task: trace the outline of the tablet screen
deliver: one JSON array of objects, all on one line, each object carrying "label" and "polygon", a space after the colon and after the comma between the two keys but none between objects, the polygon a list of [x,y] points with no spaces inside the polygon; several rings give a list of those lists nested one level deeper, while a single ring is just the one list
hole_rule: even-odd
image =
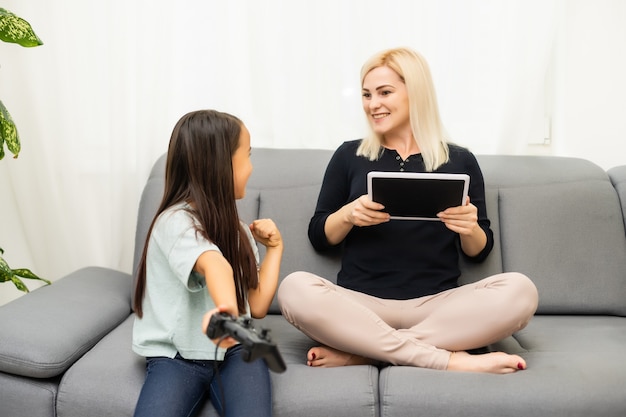
[{"label": "tablet screen", "polygon": [[446,209],[462,205],[467,196],[469,185],[469,176],[464,174],[417,173],[396,172],[368,172],[368,194],[371,200],[385,205],[384,211],[389,213],[392,219],[421,220],[439,220],[436,214]]}]

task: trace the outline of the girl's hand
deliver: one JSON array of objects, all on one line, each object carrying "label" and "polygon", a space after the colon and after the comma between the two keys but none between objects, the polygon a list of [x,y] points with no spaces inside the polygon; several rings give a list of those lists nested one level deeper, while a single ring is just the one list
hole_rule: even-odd
[{"label": "girl's hand", "polygon": [[252,234],[256,241],[268,248],[281,247],[283,243],[281,234],[274,222],[270,219],[258,219],[249,225]]},{"label": "girl's hand", "polygon": [[[227,307],[223,306],[219,306],[219,307],[211,310],[204,314],[202,321],[202,332],[206,335],[211,316],[217,313],[224,312],[233,314],[229,312]],[[219,341],[219,347],[227,349],[239,343],[233,338],[229,336],[220,341],[220,338],[216,339],[212,339],[212,342],[217,345]]]},{"label": "girl's hand", "polygon": [[376,225],[381,223],[388,222],[390,217],[388,213],[383,212],[384,206],[371,200],[368,195],[362,195],[347,206],[348,211],[347,214],[347,221],[353,225],[358,227]]},{"label": "girl's hand", "polygon": [[443,221],[447,228],[461,235],[470,236],[478,227],[478,212],[477,207],[470,203],[470,199],[468,195],[465,205],[449,208],[438,214],[437,216]]}]

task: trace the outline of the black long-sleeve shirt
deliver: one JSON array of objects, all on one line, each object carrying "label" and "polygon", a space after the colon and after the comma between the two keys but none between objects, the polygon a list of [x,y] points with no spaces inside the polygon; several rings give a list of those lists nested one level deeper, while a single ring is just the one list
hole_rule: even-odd
[{"label": "black long-sleeve shirt", "polygon": [[[459,264],[459,236],[445,227],[441,221],[390,220],[389,222],[374,226],[352,228],[343,242],[342,265],[337,277],[337,283],[344,287],[382,298],[393,299],[408,299],[437,293],[457,286],[457,280],[460,275]],[[367,173],[371,171],[389,171],[426,172],[421,154],[412,155],[403,161],[396,151],[386,149],[378,160],[372,161],[356,154],[360,139],[343,143],[335,152],[326,169],[315,212],[310,221],[308,235],[314,248],[321,251],[331,248],[324,232],[324,225],[328,216],[346,204],[367,193]],[[467,173],[470,177],[469,195],[471,203],[478,208],[478,224],[486,232],[487,244],[477,256],[467,259],[477,262],[484,260],[493,248],[493,237],[486,211],[483,176],[475,156],[466,149],[450,144],[450,161],[433,172],[448,173]]]}]

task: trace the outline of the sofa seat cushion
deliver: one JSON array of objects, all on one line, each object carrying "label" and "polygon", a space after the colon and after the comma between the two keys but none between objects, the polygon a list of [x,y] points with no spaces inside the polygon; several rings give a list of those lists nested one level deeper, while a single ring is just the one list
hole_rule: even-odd
[{"label": "sofa seat cushion", "polygon": [[[287,372],[281,374],[271,373],[274,399],[274,416],[279,417],[292,417],[316,415],[343,417],[375,416],[378,408],[378,369],[370,366],[362,366],[328,369],[315,369],[305,366],[304,360],[307,349],[312,345],[312,341],[294,328],[278,315],[272,315],[254,322],[256,329],[269,328],[272,339],[279,344],[279,349],[288,366]],[[117,328],[105,337],[66,372],[60,383],[57,404],[58,415],[64,417],[105,416],[132,416],[145,376],[145,360],[131,351],[132,327],[135,315],[131,315]],[[206,402],[198,417],[216,417],[217,413],[210,403]]]},{"label": "sofa seat cushion", "polygon": [[[623,355],[626,345],[626,318],[614,316],[537,315],[532,319],[527,327],[514,335],[523,350],[534,353],[539,352],[561,352],[567,354],[581,354],[586,353],[595,354],[610,360],[619,360],[624,368],[624,378],[626,378],[626,361],[619,359],[616,355]],[[624,391],[626,403],[626,389]]]},{"label": "sofa seat cushion", "polygon": [[262,320],[255,321],[255,328],[268,328],[272,339],[279,347],[281,354],[287,365],[286,372],[279,374],[272,373],[274,400],[274,416],[279,417],[301,417],[312,416],[355,417],[378,416],[378,368],[371,366],[355,366],[332,368],[313,368],[306,365],[306,354],[309,348],[317,344],[291,325],[280,315],[269,315]]},{"label": "sofa seat cushion", "polygon": [[[132,415],[145,378],[145,359],[132,351],[131,346],[134,314],[129,316],[123,323],[104,338],[90,351],[67,371],[60,382],[57,404],[58,415],[65,417],[104,416],[119,417]],[[218,417],[217,413],[208,401],[201,410],[197,417]]]},{"label": "sofa seat cushion", "polygon": [[527,360],[528,368],[524,371],[508,375],[497,375],[473,373],[445,372],[409,367],[388,367],[381,370],[381,414],[388,417],[424,415],[433,416],[448,416],[452,413],[468,417],[509,416],[519,415],[540,417],[549,416],[577,417],[626,415],[626,363],[623,359],[623,353],[626,342],[626,318],[603,316],[535,316],[527,328],[514,336],[526,352],[517,352]]},{"label": "sofa seat cushion", "polygon": [[38,378],[50,378],[61,374],[102,338],[126,318],[130,312],[130,275],[110,269],[97,267],[89,267],[78,270],[48,286],[42,287],[0,308],[4,317],[11,317],[15,320],[0,320],[0,371]]}]

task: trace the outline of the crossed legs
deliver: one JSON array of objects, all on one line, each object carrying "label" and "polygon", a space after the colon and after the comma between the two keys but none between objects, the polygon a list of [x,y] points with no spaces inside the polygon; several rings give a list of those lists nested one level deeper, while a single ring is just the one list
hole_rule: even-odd
[{"label": "crossed legs", "polygon": [[526,363],[521,357],[500,352],[478,355],[469,355],[465,351],[494,343],[525,327],[537,308],[537,291],[533,283],[524,275],[516,273],[501,274],[437,294],[410,300],[393,300],[381,299],[343,288],[315,275],[305,272],[295,272],[284,279],[278,291],[278,297],[284,317],[294,326],[323,345],[311,349],[306,356],[310,366],[339,366],[377,361],[395,364],[441,369],[505,373],[526,368]]}]

